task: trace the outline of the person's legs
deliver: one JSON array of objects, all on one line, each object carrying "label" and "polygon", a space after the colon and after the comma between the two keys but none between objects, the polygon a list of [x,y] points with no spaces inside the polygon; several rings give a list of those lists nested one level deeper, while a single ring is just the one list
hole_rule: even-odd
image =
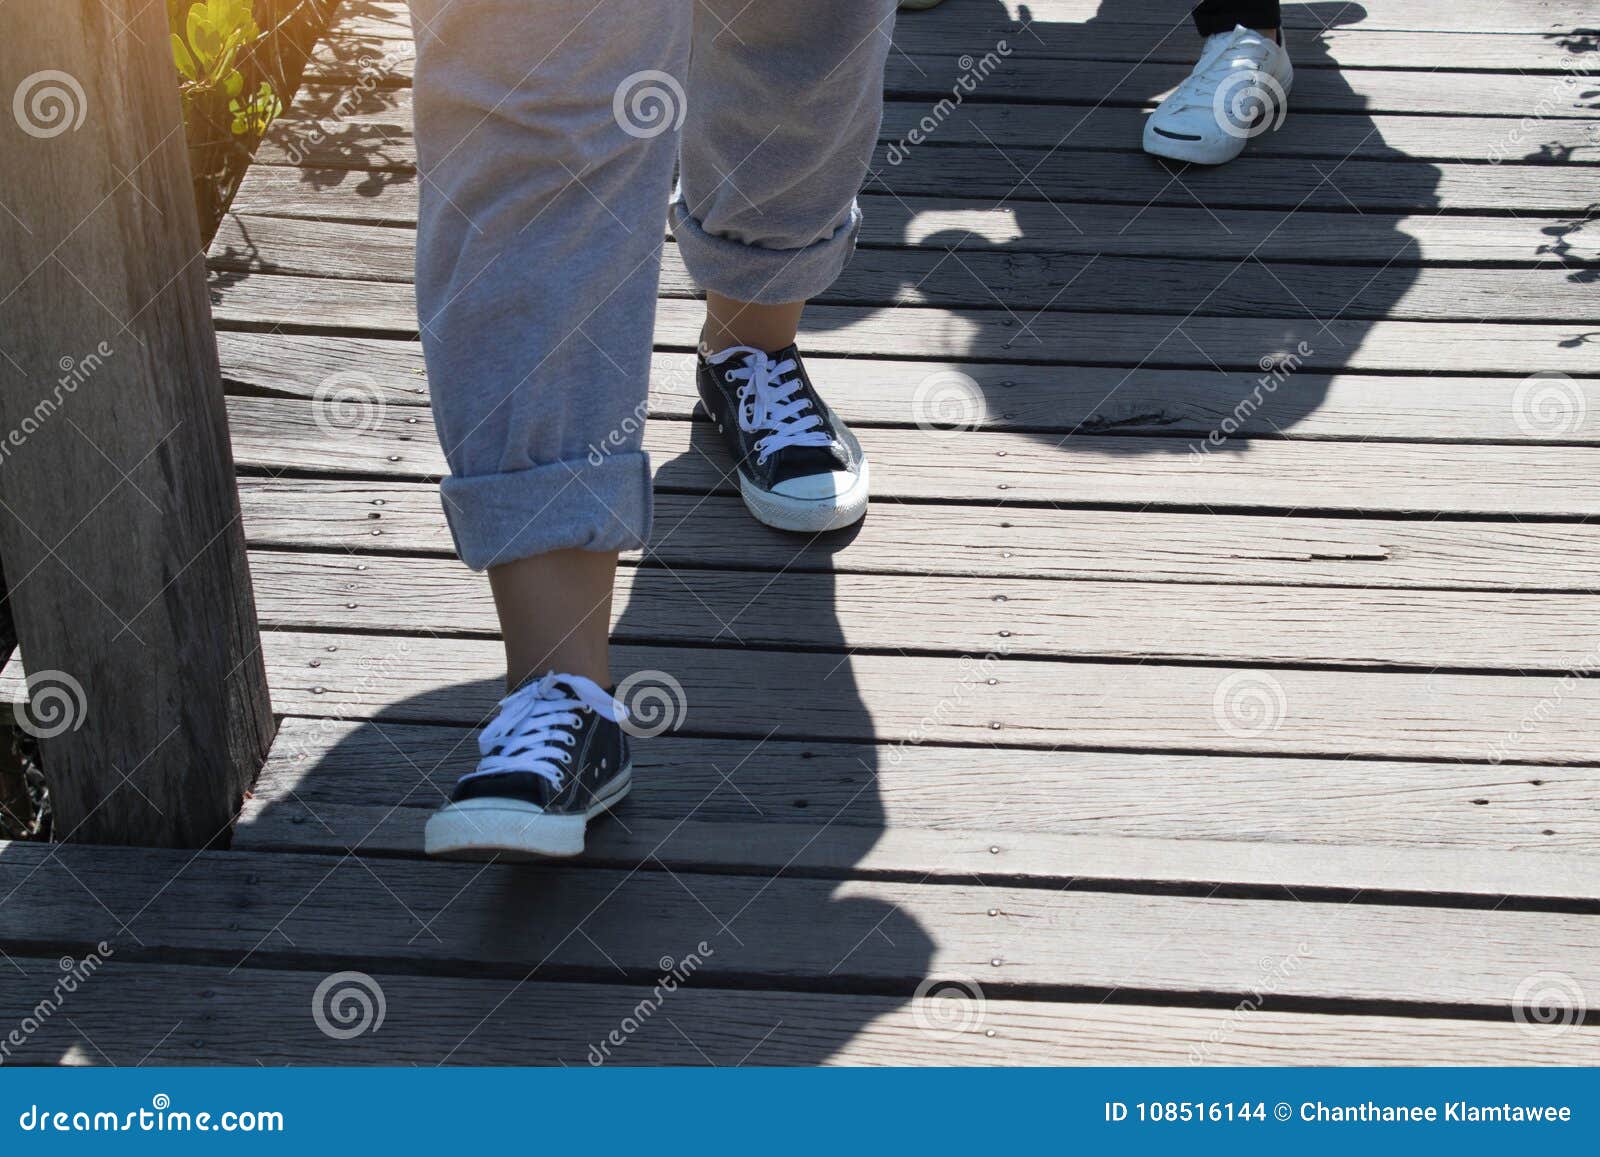
[{"label": "person's legs", "polygon": [[1279,0],[1200,0],[1192,14],[1198,33],[1203,37],[1231,31],[1238,26],[1249,28],[1281,41],[1279,34],[1281,20]]},{"label": "person's legs", "polygon": [[650,471],[642,440],[662,236],[691,36],[691,0],[539,0],[411,0],[419,39],[414,102],[421,183],[416,283],[419,319],[437,429],[451,472],[440,489],[459,555],[474,570],[488,569],[506,644],[509,694],[480,742],[485,756],[427,828],[428,850],[442,855],[514,851],[570,855],[581,849],[584,821],[627,791],[626,742],[606,686],[611,589],[618,551],[645,544],[651,513]]},{"label": "person's legs", "polygon": [[645,12],[628,0],[473,0],[413,0],[419,34],[415,100],[421,182],[417,270],[418,308],[437,428],[451,471],[441,492],[460,557],[474,569],[490,569],[508,647],[510,683],[550,668],[602,676],[605,623],[569,604],[576,597],[594,607],[609,595],[611,566],[547,556],[578,549],[614,561],[616,551],[643,545],[650,518],[649,465],[641,446],[661,238],[660,215],[669,187],[676,133],[638,122],[625,99],[650,80],[625,81],[653,70],[681,77],[688,61],[690,0],[654,3]]},{"label": "person's legs", "polygon": [[852,253],[860,220],[855,198],[868,169],[881,121],[884,65],[892,31],[894,0],[827,0],[803,5],[774,0],[700,0],[695,9],[695,32],[679,187],[671,211],[673,227],[686,268],[707,294],[707,323],[703,334],[699,392],[734,455],[746,504],[761,521],[790,530],[827,530],[856,521],[865,511],[869,478],[858,442],[816,395],[793,343],[804,303],[833,283]]},{"label": "person's legs", "polygon": [[1201,0],[1192,12],[1196,27],[1204,39],[1200,57],[1189,77],[1146,119],[1143,136],[1144,150],[1158,156],[1191,163],[1221,164],[1239,155],[1249,138],[1281,124],[1287,112],[1287,96],[1294,76],[1281,32],[1278,0]]}]

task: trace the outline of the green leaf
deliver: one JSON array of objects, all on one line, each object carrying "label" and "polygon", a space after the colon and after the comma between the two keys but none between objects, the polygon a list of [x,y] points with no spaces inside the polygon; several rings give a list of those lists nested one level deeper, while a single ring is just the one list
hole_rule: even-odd
[{"label": "green leaf", "polygon": [[177,68],[181,75],[191,81],[198,81],[198,73],[196,65],[183,40],[183,39],[173,32],[170,36],[174,61]]}]

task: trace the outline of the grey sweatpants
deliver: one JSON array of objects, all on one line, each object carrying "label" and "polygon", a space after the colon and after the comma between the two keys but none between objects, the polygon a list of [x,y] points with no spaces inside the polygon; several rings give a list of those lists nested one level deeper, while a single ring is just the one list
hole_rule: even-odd
[{"label": "grey sweatpants", "polygon": [[[810,299],[834,281],[852,251],[860,218],[855,199],[876,143],[894,0],[411,0],[416,40],[415,119],[421,181],[416,290],[437,429],[451,472],[441,492],[459,554],[474,570],[561,548],[626,549],[643,546],[649,532],[651,485],[642,434],[665,215],[669,213],[682,261],[700,286],[739,300],[778,303]],[[674,158],[681,152],[678,190],[671,191]]]}]

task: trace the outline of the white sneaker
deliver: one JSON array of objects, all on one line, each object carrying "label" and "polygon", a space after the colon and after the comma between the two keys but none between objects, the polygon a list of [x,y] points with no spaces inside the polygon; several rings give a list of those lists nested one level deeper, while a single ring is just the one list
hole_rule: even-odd
[{"label": "white sneaker", "polygon": [[1201,56],[1190,75],[1147,118],[1143,134],[1143,149],[1151,154],[1186,162],[1214,165],[1224,163],[1239,155],[1249,138],[1279,127],[1287,115],[1287,96],[1293,81],[1293,70],[1285,48],[1252,29],[1237,25],[1232,31],[1213,34],[1205,39]]}]

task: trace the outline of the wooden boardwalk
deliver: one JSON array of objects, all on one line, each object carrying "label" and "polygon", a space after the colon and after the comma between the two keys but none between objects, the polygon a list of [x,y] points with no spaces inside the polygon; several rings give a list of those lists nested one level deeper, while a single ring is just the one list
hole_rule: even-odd
[{"label": "wooden boardwalk", "polygon": [[[760,529],[741,509],[719,448],[692,414],[693,287],[667,244],[648,444],[658,468],[655,542],[626,563],[616,610],[617,672],[664,671],[683,687],[682,727],[640,744],[635,794],[578,863],[556,867],[432,863],[420,857],[422,822],[469,760],[503,674],[487,587],[451,557],[410,283],[416,209],[408,17],[398,0],[353,0],[321,47],[310,82],[263,149],[213,247],[214,307],[279,739],[226,853],[9,845],[0,856],[0,1024],[24,1017],[71,958],[105,940],[112,958],[12,1056],[75,1063],[464,1063],[1600,1063],[1600,681],[1600,295],[1598,33],[1585,0],[1378,0],[1286,6],[1297,77],[1291,118],[1224,170],[1167,169],[1137,151],[1141,112],[1182,75],[1195,47],[1179,3],[1034,0],[1028,6],[964,0],[900,20],[883,138],[898,141],[950,90],[964,64],[1007,42],[1001,66],[898,164],[881,163],[863,199],[868,222],[856,263],[806,320],[813,373],[874,460],[875,504],[860,530],[810,541]],[[382,1024],[348,1036],[312,1009],[351,984],[382,1000]],[[656,1003],[662,976],[693,975]]]}]

